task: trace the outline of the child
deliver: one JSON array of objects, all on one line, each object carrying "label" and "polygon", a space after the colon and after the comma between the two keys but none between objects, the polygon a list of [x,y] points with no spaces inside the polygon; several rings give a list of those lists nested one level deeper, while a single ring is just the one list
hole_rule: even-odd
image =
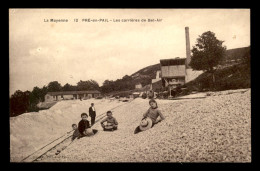
[{"label": "child", "polygon": [[[152,124],[151,128],[152,127],[159,122],[165,119],[165,118],[161,112],[158,108],[157,102],[153,99],[152,98],[149,102],[150,107],[143,116],[144,118],[142,120],[146,119],[147,117],[151,119],[152,120]],[[142,130],[141,131],[139,125],[135,130],[134,132],[135,134],[141,132]],[[160,118],[158,121],[157,119],[159,115],[160,117]]]},{"label": "child", "polygon": [[[56,153],[54,154],[58,155],[60,152],[66,148],[72,143],[74,139],[78,138],[79,139],[80,138],[80,134],[76,124],[72,124],[72,127],[74,131],[72,137],[71,141],[67,141],[63,142],[62,146],[63,144],[62,148],[58,148]],[[68,133],[70,133],[69,131]]]},{"label": "child", "polygon": [[86,136],[88,136],[96,134],[99,131],[94,129],[92,130],[91,130],[89,122],[87,119],[88,115],[86,113],[82,113],[81,116],[82,120],[80,121],[78,125],[78,129],[80,134],[80,138]]},{"label": "child", "polygon": [[76,124],[72,124],[72,127],[74,131],[72,137],[72,142],[75,138],[79,138],[80,137],[80,133],[78,129]]},{"label": "child", "polygon": [[[112,112],[111,111],[107,111],[107,117],[103,120],[101,121],[101,125],[104,131],[110,131],[117,130],[118,124],[117,120],[112,116]],[[105,124],[104,126],[104,122],[107,122],[106,126]]]}]

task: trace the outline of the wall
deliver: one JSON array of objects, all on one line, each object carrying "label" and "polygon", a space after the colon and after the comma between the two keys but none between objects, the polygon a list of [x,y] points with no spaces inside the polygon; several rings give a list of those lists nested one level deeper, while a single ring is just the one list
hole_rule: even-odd
[{"label": "wall", "polygon": [[136,85],[135,86],[136,89],[141,88],[142,88],[142,85],[140,84]]},{"label": "wall", "polygon": [[199,76],[199,75],[203,73],[203,71],[194,71],[191,69],[186,69],[186,73],[185,82],[186,83],[193,80]]},{"label": "wall", "polygon": [[47,102],[54,101],[53,96],[51,96],[48,94],[46,94],[45,97],[45,102]]},{"label": "wall", "polygon": [[154,79],[152,79],[152,83],[155,83],[161,80],[161,71],[157,71],[156,76],[156,78]]},{"label": "wall", "polygon": [[162,77],[170,77],[181,76],[185,76],[185,65],[173,65],[171,66],[163,66],[161,67],[162,73]]},{"label": "wall", "polygon": [[92,98],[92,94],[87,94],[87,98]]},{"label": "wall", "polygon": [[94,94],[94,98],[98,97],[99,96],[101,95],[99,94]]},{"label": "wall", "polygon": [[160,79],[159,81],[152,83],[151,88],[152,90],[156,91],[157,89],[161,89],[162,87],[162,80]]},{"label": "wall", "polygon": [[63,98],[66,99],[73,99],[73,95],[63,95]]}]

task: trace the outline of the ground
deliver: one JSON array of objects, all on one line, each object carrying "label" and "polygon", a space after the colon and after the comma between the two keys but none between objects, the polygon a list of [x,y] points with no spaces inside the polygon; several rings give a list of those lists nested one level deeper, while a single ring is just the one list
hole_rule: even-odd
[{"label": "ground", "polygon": [[[113,111],[114,117],[118,120],[119,124],[118,130],[111,132],[103,132],[99,123],[95,124],[93,128],[100,130],[97,134],[91,137],[87,137],[78,139],[57,155],[49,153],[37,162],[251,162],[251,89],[242,89],[240,90],[231,90],[219,92],[208,92],[204,94],[206,98],[175,100],[157,100],[160,111],[165,115],[166,119],[153,127],[153,128],[138,134],[133,134],[134,130],[138,125],[144,112],[149,108],[148,99],[137,98],[130,102],[118,102],[114,101],[110,102],[108,100],[96,101],[96,106],[97,110],[104,111],[116,107]],[[74,108],[70,105],[66,106],[64,101],[60,114],[66,109],[78,115],[82,112],[77,109],[84,110],[79,105],[86,106],[92,102],[87,100],[85,101],[74,101]],[[11,155],[15,156],[18,154],[13,151]],[[58,108],[57,103],[53,108]],[[70,123],[76,121],[71,119]],[[65,119],[68,124],[70,122]]]}]

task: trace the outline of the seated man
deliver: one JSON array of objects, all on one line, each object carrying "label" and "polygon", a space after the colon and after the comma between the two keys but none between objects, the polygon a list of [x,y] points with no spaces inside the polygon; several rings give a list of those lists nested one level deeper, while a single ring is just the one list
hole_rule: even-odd
[{"label": "seated man", "polygon": [[[118,124],[117,120],[112,116],[112,112],[111,111],[107,111],[107,117],[103,120],[101,121],[101,125],[104,131],[110,131],[117,130]],[[104,123],[104,122],[107,122],[105,126]]]}]

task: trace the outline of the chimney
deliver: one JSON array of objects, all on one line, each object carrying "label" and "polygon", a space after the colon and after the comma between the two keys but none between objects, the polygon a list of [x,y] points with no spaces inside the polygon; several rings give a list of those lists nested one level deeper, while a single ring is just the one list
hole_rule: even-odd
[{"label": "chimney", "polygon": [[186,68],[190,68],[189,64],[191,60],[191,58],[190,54],[191,56],[190,45],[189,31],[189,27],[185,27],[185,31],[186,41]]}]

